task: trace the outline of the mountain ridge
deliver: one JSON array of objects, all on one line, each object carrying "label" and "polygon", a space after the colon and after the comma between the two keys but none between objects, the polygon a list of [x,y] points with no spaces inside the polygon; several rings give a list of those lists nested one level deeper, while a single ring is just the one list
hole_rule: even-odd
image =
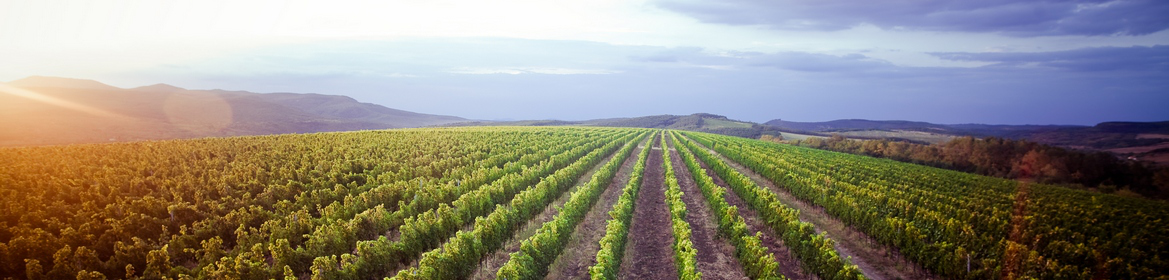
[{"label": "mountain ridge", "polygon": [[1102,122],[1092,126],[1068,125],[999,125],[977,124],[936,124],[924,122],[896,121],[842,120],[822,122],[791,122],[777,119],[765,123],[783,129],[809,129],[812,133],[825,134],[837,134],[852,138],[883,138],[908,139],[915,142],[936,143],[948,141],[957,137],[970,136],[978,138],[993,137],[1022,140],[1078,150],[1105,151],[1119,156],[1150,161],[1159,164],[1169,164],[1169,121],[1149,122]]},{"label": "mountain ridge", "polygon": [[492,126],[496,125],[517,126],[585,126],[628,127],[674,129],[698,131],[750,138],[758,138],[764,134],[779,135],[780,131],[772,127],[752,122],[729,119],[725,116],[706,113],[696,113],[688,115],[673,115],[667,114],[636,117],[606,118],[579,121],[545,120],[497,121],[474,121],[448,124],[443,126]]},{"label": "mountain ridge", "polygon": [[40,76],[34,76],[3,84],[39,94],[40,101],[0,92],[0,146],[25,146],[155,140],[273,134],[421,127],[468,120],[459,117],[416,113],[358,101],[348,96],[320,94],[280,93],[256,93],[244,91],[209,90],[190,90],[166,84],[160,84],[124,89],[89,80]]},{"label": "mountain ridge", "polygon": [[1147,122],[1116,121],[1099,123],[1093,126],[1075,125],[1009,125],[987,124],[938,124],[918,121],[845,119],[820,122],[796,122],[774,119],[763,124],[774,126],[783,129],[796,129],[819,133],[828,133],[864,130],[900,130],[924,132],[944,133],[956,136],[991,137],[1026,139],[1050,137],[1057,135],[1067,137],[1067,134],[1135,134],[1169,134],[1169,121]]},{"label": "mountain ridge", "polygon": [[16,87],[24,88],[33,87],[54,87],[61,88],[84,89],[117,90],[121,90],[122,88],[117,87],[99,82],[95,80],[44,76],[34,76],[24,78],[7,82],[5,84]]},{"label": "mountain ridge", "polygon": [[167,84],[163,83],[160,83],[151,85],[132,88],[130,90],[141,91],[146,91],[165,92],[182,91],[187,89]]},{"label": "mountain ridge", "polygon": [[[206,90],[191,90],[163,83],[125,89],[92,80],[39,76],[32,76],[3,84],[38,92],[79,107],[94,109],[88,114],[0,93],[0,129],[0,146],[42,145],[225,136],[441,126],[515,125],[526,126],[573,125],[684,129],[759,139],[763,135],[779,135],[789,139],[830,136],[836,134],[858,139],[891,139],[922,143],[938,143],[964,136],[1021,139],[1070,148],[1113,151],[1119,154],[1145,153],[1169,146],[1169,122],[1103,122],[1094,126],[1058,125],[935,124],[923,121],[844,119],[821,122],[795,122],[776,119],[763,123],[733,120],[721,115],[702,113],[686,115],[658,115],[573,121],[552,120],[474,121],[458,117],[417,113],[358,101],[349,96],[312,93],[259,93],[218,89]],[[94,112],[123,117],[110,125],[94,119]]]}]

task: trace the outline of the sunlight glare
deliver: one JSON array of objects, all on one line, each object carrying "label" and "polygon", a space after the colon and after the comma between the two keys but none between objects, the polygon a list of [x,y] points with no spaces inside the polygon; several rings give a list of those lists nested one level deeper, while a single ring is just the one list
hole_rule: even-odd
[{"label": "sunlight glare", "polygon": [[47,104],[64,108],[88,114],[99,117],[108,118],[120,119],[128,117],[117,114],[100,109],[42,94],[37,92],[0,83],[0,93],[9,94],[15,96],[29,99]]}]

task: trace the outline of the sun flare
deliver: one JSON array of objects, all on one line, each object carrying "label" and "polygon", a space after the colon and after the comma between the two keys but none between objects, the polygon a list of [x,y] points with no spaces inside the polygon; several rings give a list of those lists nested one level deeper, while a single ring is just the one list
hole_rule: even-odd
[{"label": "sun flare", "polygon": [[92,115],[98,117],[116,119],[123,119],[128,117],[89,106],[46,95],[30,90],[11,86],[0,83],[0,93],[11,95],[33,100],[39,102],[72,110]]}]

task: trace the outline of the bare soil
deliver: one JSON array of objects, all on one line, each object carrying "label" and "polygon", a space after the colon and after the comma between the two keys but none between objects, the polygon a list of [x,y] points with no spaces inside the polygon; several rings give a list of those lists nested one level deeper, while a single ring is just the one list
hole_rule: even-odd
[{"label": "bare soil", "polygon": [[744,201],[712,170],[705,163],[700,161],[701,166],[717,185],[723,187],[725,191],[725,198],[729,204],[736,207],[746,223],[749,231],[759,233],[763,245],[768,248],[768,252],[774,255],[779,265],[780,273],[790,279],[806,279],[811,280],[820,279],[815,275],[804,271],[801,260],[795,257],[792,251],[784,245],[784,241],[778,236],[773,231],[757,213]]},{"label": "bare soil", "polygon": [[[1021,244],[1028,244],[1022,238],[1027,229],[1026,214],[1028,203],[1030,184],[1029,180],[1025,180],[1018,183],[1011,219],[1011,228],[1008,238],[1009,241]],[[1013,276],[1021,274],[1018,265],[1022,262],[1024,257],[1019,252],[1007,249],[1003,257],[1005,266],[1002,271],[1003,279],[1015,279]],[[1106,277],[1098,272],[1094,279],[1105,279]]]},{"label": "bare soil", "polygon": [[674,239],[671,229],[670,215],[665,202],[661,147],[653,147],[648,156],[646,167],[630,227],[626,249],[618,277],[620,279],[678,279],[672,246]]},{"label": "bare soil", "polygon": [[1149,154],[1145,154],[1137,157],[1141,160],[1152,162],[1157,165],[1162,166],[1169,166],[1169,153],[1151,153]]},{"label": "bare soil", "polygon": [[1159,143],[1157,144],[1143,146],[1129,147],[1108,149],[1104,151],[1106,151],[1120,154],[1139,153],[1146,153],[1155,150],[1160,149],[1169,148],[1169,143]]},{"label": "bare soil", "polygon": [[687,209],[686,221],[691,225],[692,233],[691,239],[697,251],[697,268],[703,275],[705,279],[748,279],[740,264],[734,256],[735,247],[723,236],[718,235],[717,216],[713,214],[703,195],[680,156],[673,147],[673,143],[670,143],[671,159],[676,176],[683,193],[682,197]]},{"label": "bare soil", "polygon": [[844,257],[851,257],[852,263],[857,265],[868,278],[877,280],[890,279],[941,279],[917,264],[907,259],[894,248],[880,243],[866,234],[848,225],[829,214],[821,207],[806,202],[795,197],[784,188],[779,187],[768,179],[712,150],[707,149],[739,172],[749,177],[757,184],[767,188],[776,194],[781,203],[800,211],[799,217],[801,221],[812,223],[817,232],[823,232],[836,243],[835,249]]},{"label": "bare soil", "polygon": [[1136,135],[1136,139],[1169,139],[1169,134],[1144,133],[1143,133]]},{"label": "bare soil", "polygon": [[[559,212],[559,210],[568,200],[571,196],[571,194],[589,182],[595,172],[599,170],[619,152],[619,150],[600,161],[588,171],[579,177],[572,187],[563,193],[555,200],[544,208],[541,213],[525,223],[501,248],[481,259],[479,265],[471,275],[470,279],[495,279],[499,268],[507,262],[510,258],[511,253],[519,251],[523,241],[534,235],[539,228],[545,223],[552,220]],[[473,229],[474,223],[468,223],[463,230],[468,230]]]},{"label": "bare soil", "polygon": [[[1165,142],[1152,145],[1120,148],[1108,149],[1104,151],[1120,154],[1133,154],[1132,156],[1142,161],[1152,162],[1153,164],[1161,166],[1169,166],[1169,153],[1163,152],[1163,149],[1169,149],[1169,142]],[[1169,135],[1159,134],[1140,134],[1143,135],[1153,135],[1157,137],[1149,136],[1143,138],[1151,138],[1164,139],[1160,136],[1169,136]],[[1137,139],[1143,139],[1142,137],[1138,136]]]},{"label": "bare soil", "polygon": [[610,210],[623,193],[623,189],[630,179],[633,167],[638,159],[637,156],[650,142],[643,142],[641,146],[633,150],[631,156],[627,158],[618,171],[614,179],[583,219],[575,228],[563,251],[551,265],[545,279],[589,279],[588,268],[595,264],[596,253],[600,250],[599,241],[604,236]]}]

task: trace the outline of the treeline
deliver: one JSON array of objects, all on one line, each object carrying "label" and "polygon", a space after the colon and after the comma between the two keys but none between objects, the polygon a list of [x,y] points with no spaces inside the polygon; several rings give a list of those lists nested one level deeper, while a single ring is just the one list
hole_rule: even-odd
[{"label": "treeline", "polygon": [[960,137],[944,143],[925,145],[885,139],[856,141],[847,139],[838,134],[828,138],[811,138],[789,142],[801,146],[847,153],[872,156],[978,174],[1013,179],[1032,179],[1040,183],[1070,185],[1078,187],[1097,188],[1102,191],[1109,192],[1126,189],[1146,196],[1162,198],[1169,197],[1169,169],[1150,166],[1142,163],[1118,158],[1109,153],[1076,151],[1023,140],[1015,140],[992,137],[981,139],[970,137]]}]

